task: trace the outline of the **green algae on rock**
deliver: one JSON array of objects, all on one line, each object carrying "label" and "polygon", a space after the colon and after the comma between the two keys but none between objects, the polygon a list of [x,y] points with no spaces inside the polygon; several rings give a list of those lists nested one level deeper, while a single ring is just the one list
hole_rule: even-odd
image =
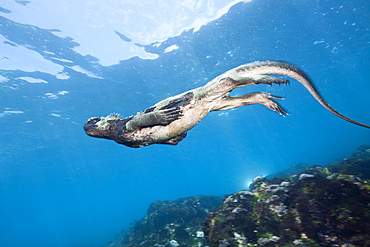
[{"label": "green algae on rock", "polygon": [[327,167],[329,171],[333,173],[337,173],[341,171],[346,171],[359,175],[363,179],[370,179],[370,146],[368,145],[363,145],[358,148],[358,149],[352,156],[346,159],[339,163],[330,165]]},{"label": "green algae on rock", "polygon": [[256,180],[249,191],[241,191],[224,197],[222,205],[219,210],[210,213],[207,217],[203,229],[210,247],[259,246],[370,246],[370,190],[367,182],[354,175],[346,173],[330,173],[328,169],[313,165],[299,175],[288,178],[276,178],[271,181],[265,178],[260,178]]},{"label": "green algae on rock", "polygon": [[213,196],[198,196],[179,199],[175,201],[157,201],[151,204],[146,217],[136,223],[129,233],[110,244],[106,247],[132,247],[136,246],[151,247],[182,247],[199,246],[220,247],[271,246],[340,246],[357,247],[370,246],[370,170],[370,146],[364,144],[350,157],[340,162],[324,168],[316,165],[311,166],[300,164],[280,173],[283,177],[271,176],[271,180],[264,178],[256,178],[249,191],[240,191],[230,195],[226,195],[221,204],[221,198]]},{"label": "green algae on rock", "polygon": [[119,246],[132,247],[136,246],[147,247],[174,247],[179,246],[183,247],[200,246],[206,246],[203,232],[201,229],[204,221],[208,213],[213,210],[218,208],[221,203],[221,198],[216,196],[201,196],[182,198],[172,201],[157,201],[152,203],[147,211],[146,217],[138,221],[130,232],[117,244],[111,246]]}]

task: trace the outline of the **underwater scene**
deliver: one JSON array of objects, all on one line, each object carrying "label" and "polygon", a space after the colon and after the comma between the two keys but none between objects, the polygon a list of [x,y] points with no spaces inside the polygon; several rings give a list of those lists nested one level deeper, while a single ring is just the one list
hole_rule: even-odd
[{"label": "underwater scene", "polygon": [[370,246],[370,25],[370,2],[363,0],[218,0],[78,1],[6,0],[0,4],[0,247],[113,247],[154,246],[161,247],[192,246]]}]

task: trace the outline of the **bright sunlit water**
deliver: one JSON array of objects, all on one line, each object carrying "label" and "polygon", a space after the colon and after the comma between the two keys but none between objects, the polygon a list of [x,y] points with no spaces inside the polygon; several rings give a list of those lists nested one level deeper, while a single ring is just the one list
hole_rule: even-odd
[{"label": "bright sunlit water", "polygon": [[168,97],[203,85],[216,76],[241,64],[263,59],[284,60],[295,64],[308,73],[325,99],[339,112],[360,122],[370,124],[370,17],[370,2],[362,0],[345,1],[341,0],[258,0],[240,2],[223,0],[147,1],[76,1],[9,0],[0,2],[0,247],[98,247],[107,244],[123,229],[127,230],[132,222],[144,216],[150,203],[157,200],[170,200],[200,194],[221,196],[246,188],[255,176],[265,176],[301,162],[324,165],[351,155],[361,144],[370,144],[370,130],[349,123],[328,112],[296,81],[291,80],[291,86],[254,86],[235,90],[232,95],[241,95],[247,92],[262,91],[285,97],[281,104],[290,113],[285,118],[261,106],[256,105],[210,114],[188,133],[187,137],[176,146],[158,145],[134,149],[107,140],[92,138],[84,133],[83,126],[88,118],[116,112],[126,116],[132,115]]}]

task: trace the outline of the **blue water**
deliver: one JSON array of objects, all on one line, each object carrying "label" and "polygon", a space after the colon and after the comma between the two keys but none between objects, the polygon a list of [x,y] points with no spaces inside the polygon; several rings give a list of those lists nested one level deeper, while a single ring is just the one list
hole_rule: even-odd
[{"label": "blue water", "polygon": [[[370,124],[370,59],[370,2],[362,0],[345,1],[257,0],[247,3],[236,3],[219,16],[215,16],[195,29],[185,29],[180,22],[181,18],[197,18],[207,14],[206,9],[196,8],[196,1],[171,1],[174,5],[166,8],[156,1],[158,11],[150,11],[150,6],[137,6],[137,19],[130,22],[135,4],[112,2],[104,4],[99,1],[80,2],[68,1],[10,1],[0,4],[0,127],[0,246],[55,247],[93,247],[105,245],[124,229],[128,230],[132,222],[144,216],[150,203],[157,200],[170,200],[199,194],[220,196],[247,188],[254,177],[265,176],[301,162],[311,164],[326,165],[350,155],[359,145],[370,144],[370,130],[346,122],[327,111],[293,78],[290,86],[254,86],[235,90],[232,95],[241,95],[247,92],[262,91],[286,97],[280,104],[290,113],[285,118],[257,104],[228,111],[211,113],[194,128],[188,132],[188,136],[176,146],[156,145],[135,149],[107,140],[92,138],[84,133],[83,126],[88,118],[116,112],[126,116],[132,115],[168,97],[203,85],[216,76],[241,64],[263,59],[284,60],[295,64],[307,72],[330,105],[343,114],[358,121]],[[182,15],[166,18],[185,6],[192,10]],[[226,6],[228,2],[218,1],[215,5],[216,10]],[[153,29],[162,27],[154,36]],[[114,20],[127,15],[126,19]],[[111,15],[112,8],[117,15]]]}]

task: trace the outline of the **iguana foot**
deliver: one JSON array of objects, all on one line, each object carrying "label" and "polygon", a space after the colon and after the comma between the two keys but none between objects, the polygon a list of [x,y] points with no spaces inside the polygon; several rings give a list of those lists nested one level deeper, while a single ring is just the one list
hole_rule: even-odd
[{"label": "iguana foot", "polygon": [[154,111],[147,113],[139,113],[132,118],[131,120],[126,123],[126,129],[132,131],[140,127],[149,127],[157,125],[167,125],[174,121],[178,119],[182,116],[182,110],[176,107],[172,107],[174,108],[165,109],[156,111]]},{"label": "iguana foot", "polygon": [[153,112],[155,119],[155,124],[153,125],[167,125],[174,121],[178,119],[182,116],[182,109],[181,111],[178,107],[174,107],[168,109],[160,110]]},{"label": "iguana foot", "polygon": [[284,98],[273,96],[269,94],[265,93],[257,92],[259,93],[254,93],[246,94],[242,96],[238,97],[228,97],[221,101],[220,104],[215,107],[212,111],[219,111],[226,110],[239,107],[241,106],[245,106],[258,103],[265,106],[269,109],[275,111],[281,115],[287,115],[287,113],[275,102],[269,99],[274,99],[283,100]]},{"label": "iguana foot", "polygon": [[256,98],[259,101],[255,103],[257,103],[261,104],[265,106],[269,109],[274,111],[284,116],[284,115],[288,115],[277,103],[269,99],[285,100],[283,99],[285,98],[269,95],[271,94],[263,93],[257,93]]}]

